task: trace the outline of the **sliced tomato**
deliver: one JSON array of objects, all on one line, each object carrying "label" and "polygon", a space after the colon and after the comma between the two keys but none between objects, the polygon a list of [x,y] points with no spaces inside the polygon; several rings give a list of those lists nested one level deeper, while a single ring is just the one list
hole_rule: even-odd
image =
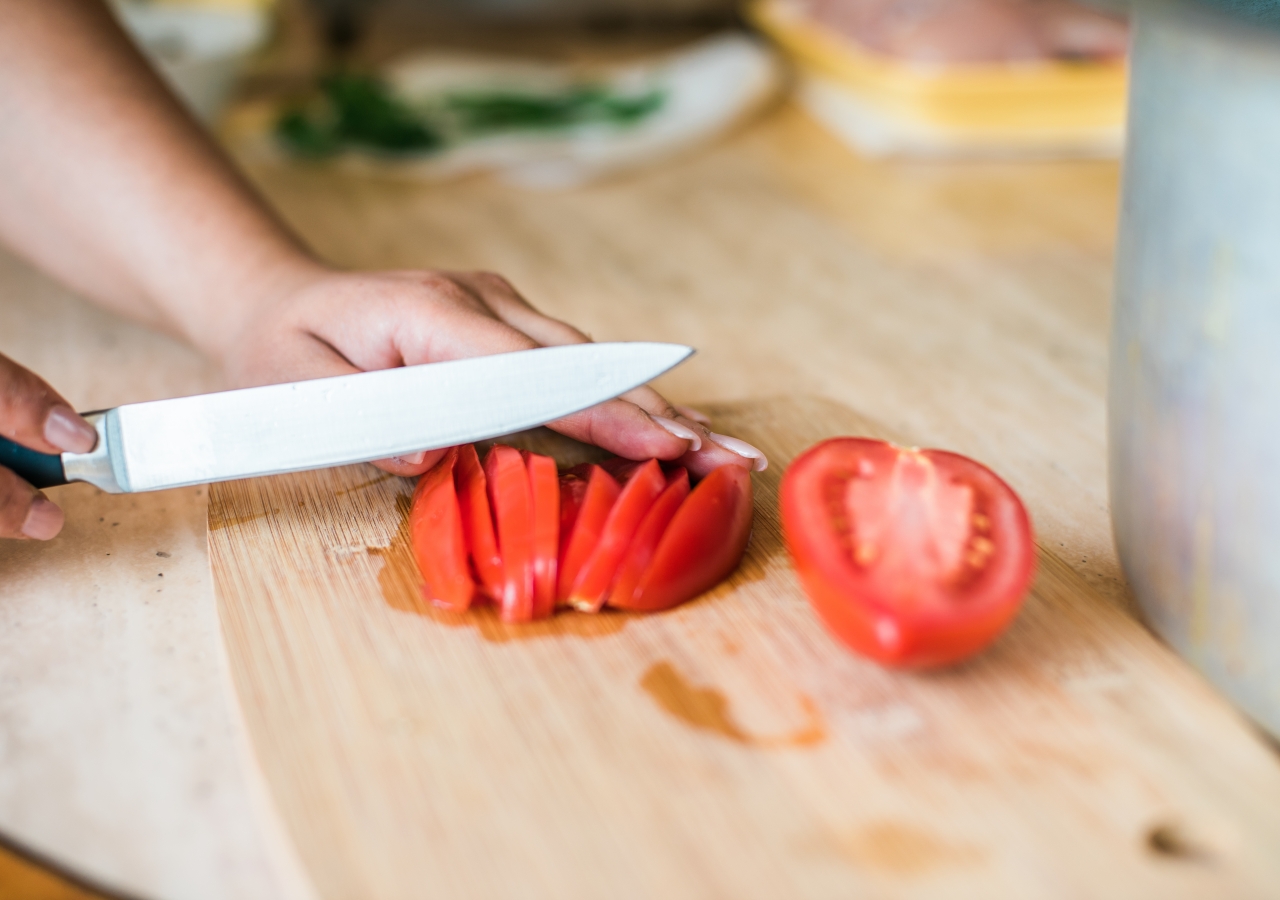
[{"label": "sliced tomato", "polygon": [[533,585],[532,618],[537,619],[549,617],[554,613],[556,598],[560,524],[560,487],[557,467],[553,458],[526,452],[524,456],[531,488],[533,532],[532,537],[533,565]]},{"label": "sliced tomato", "polygon": [[619,567],[607,602],[613,606],[624,608],[633,596],[640,580],[653,558],[659,542],[678,510],[690,493],[690,484],[687,471],[683,468],[678,468],[667,475],[667,482],[662,492],[654,502],[637,529]]},{"label": "sliced tomato", "polygon": [[988,468],[966,457],[944,451],[904,449],[882,441],[839,437],[811,448],[793,462],[782,479],[781,512],[787,545],[812,604],[830,629],[851,648],[886,664],[908,666],[944,665],[964,659],[989,645],[1013,620],[1033,580],[1036,556],[1030,519],[1015,492]]},{"label": "sliced tomato", "polygon": [[476,578],[485,596],[494,599],[500,598],[505,578],[491,511],[485,472],[473,445],[459,446],[454,478],[463,526],[464,537]]},{"label": "sliced tomato", "polygon": [[628,598],[619,596],[613,605],[635,611],[655,611],[667,609],[705,592],[728,576],[741,561],[749,540],[753,515],[751,474],[741,466],[727,465],[713,470],[692,491],[676,512],[659,541],[651,561]]},{"label": "sliced tomato", "polygon": [[642,520],[662,491],[666,482],[658,461],[651,459],[634,470],[611,508],[598,542],[574,580],[568,599],[569,604],[580,611],[597,612],[603,604],[625,553]]},{"label": "sliced tomato", "polygon": [[627,483],[635,472],[645,465],[645,461],[636,461],[617,457],[613,457],[598,464],[622,485]]},{"label": "sliced tomato", "polygon": [[476,588],[468,565],[466,544],[459,505],[454,483],[454,471],[458,456],[457,448],[451,448],[439,463],[421,477],[414,491],[409,518],[410,542],[425,583],[425,595],[432,604],[454,611],[464,611],[469,607]]},{"label": "sliced tomato", "polygon": [[618,482],[598,465],[588,465],[574,468],[561,477],[562,521],[561,550],[558,575],[557,598],[559,602],[567,601],[578,576],[599,542],[611,510],[621,491]]},{"label": "sliced tomato", "polygon": [[503,445],[494,445],[485,458],[485,469],[490,503],[495,520],[503,573],[502,589],[498,598],[502,620],[514,622],[527,622],[533,619],[533,501],[528,472],[520,451]]}]

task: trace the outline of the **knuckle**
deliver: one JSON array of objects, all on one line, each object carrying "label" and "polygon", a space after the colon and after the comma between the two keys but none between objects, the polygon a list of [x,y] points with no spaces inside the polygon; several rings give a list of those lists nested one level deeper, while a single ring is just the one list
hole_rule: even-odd
[{"label": "knuckle", "polygon": [[503,276],[495,272],[485,270],[470,272],[471,278],[487,287],[499,289],[515,294],[517,293],[511,283]]},{"label": "knuckle", "polygon": [[19,537],[35,494],[34,489],[8,469],[0,468],[0,537]]},{"label": "knuckle", "polygon": [[46,410],[60,399],[43,380],[30,371],[5,357],[0,356],[0,432],[11,436],[15,434],[20,426],[31,427],[42,421]]}]

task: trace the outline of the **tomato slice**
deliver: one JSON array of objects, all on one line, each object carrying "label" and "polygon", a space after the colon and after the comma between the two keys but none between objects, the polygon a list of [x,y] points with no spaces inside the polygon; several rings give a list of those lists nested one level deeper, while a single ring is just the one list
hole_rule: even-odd
[{"label": "tomato slice", "polygon": [[455,483],[463,526],[464,537],[476,578],[484,594],[492,600],[501,597],[504,574],[489,501],[486,475],[474,446],[469,444],[458,448],[457,462],[455,469]]},{"label": "tomato slice", "polygon": [[452,611],[463,611],[468,608],[475,592],[475,585],[468,566],[466,546],[458,500],[454,485],[454,471],[458,455],[457,448],[451,448],[439,463],[421,477],[414,491],[409,518],[410,540],[425,586],[425,596],[433,604]]},{"label": "tomato slice", "polygon": [[666,486],[645,516],[635,533],[619,568],[609,595],[608,604],[625,609],[633,596],[640,580],[653,558],[660,540],[680,507],[691,492],[688,472],[683,468],[677,468],[667,476]]},{"label": "tomato slice", "polygon": [[625,485],[640,468],[645,465],[646,461],[638,461],[617,457],[613,457],[598,464],[622,485]]},{"label": "tomato slice", "polygon": [[598,465],[587,465],[573,468],[561,478],[562,520],[561,550],[558,575],[557,601],[566,602],[578,576],[599,542],[611,510],[621,491],[617,481]]},{"label": "tomato slice", "polygon": [[1006,483],[980,463],[948,451],[903,449],[879,440],[837,437],[811,448],[792,463],[781,481],[781,511],[787,545],[812,604],[830,629],[852,649],[889,665],[934,666],[960,661],[990,644],[1013,620],[1033,579],[1036,555],[1030,520],[1019,498]]},{"label": "tomato slice", "polygon": [[532,617],[538,619],[549,617],[555,612],[560,528],[560,487],[557,466],[553,458],[526,452],[524,456],[531,488],[532,508],[533,594]]},{"label": "tomato slice", "polygon": [[533,619],[533,500],[527,468],[519,449],[495,444],[486,456],[485,469],[490,503],[493,510],[503,571],[502,589],[498,598],[502,620],[512,622],[527,622]]},{"label": "tomato slice", "polygon": [[655,611],[667,609],[705,592],[728,576],[742,560],[750,535],[753,513],[751,474],[740,466],[726,465],[713,470],[692,491],[676,512],[657,545],[652,560],[629,597],[618,597],[614,605],[628,610]]},{"label": "tomato slice", "polygon": [[601,608],[627,549],[642,520],[662,491],[666,482],[658,461],[651,459],[634,470],[610,510],[599,540],[574,580],[568,603],[579,611],[594,612]]}]

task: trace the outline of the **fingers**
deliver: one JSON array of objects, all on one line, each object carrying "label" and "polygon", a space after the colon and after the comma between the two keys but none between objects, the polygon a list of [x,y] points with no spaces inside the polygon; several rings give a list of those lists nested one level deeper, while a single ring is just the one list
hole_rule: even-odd
[{"label": "fingers", "polygon": [[76,452],[83,453],[91,451],[97,442],[96,429],[72,410],[71,405],[39,377],[5,357],[0,356],[0,434],[29,448],[46,453]]},{"label": "fingers", "polygon": [[[768,464],[761,452],[745,442],[709,431],[707,417],[672,406],[653,389],[645,385],[611,401],[551,424],[552,429],[630,459],[679,459],[697,478],[722,465],[735,465],[762,470]],[[452,273],[454,277],[479,294],[499,318],[546,346],[588,342],[588,336],[568,325],[540,314],[504,279],[492,273]]]},{"label": "fingers", "polygon": [[584,333],[566,323],[546,316],[537,310],[502,276],[488,272],[454,272],[451,276],[479,296],[497,317],[543,346],[556,346],[590,342],[590,338]]},{"label": "fingers", "polygon": [[694,420],[668,404],[653,389],[643,388],[629,393],[626,399],[613,400],[550,424],[551,428],[576,439],[599,446],[608,451],[630,459],[654,458],[679,461],[695,477],[701,477],[723,465],[735,465],[761,472],[769,465],[763,453],[744,441],[711,431],[707,424]]},{"label": "fingers", "polygon": [[423,451],[405,456],[376,461],[372,464],[383,471],[402,477],[417,477],[432,468],[446,453],[446,448],[432,451]]},{"label": "fingers", "polygon": [[0,468],[0,538],[48,540],[56,536],[61,530],[64,520],[62,511],[42,494],[9,470]]}]

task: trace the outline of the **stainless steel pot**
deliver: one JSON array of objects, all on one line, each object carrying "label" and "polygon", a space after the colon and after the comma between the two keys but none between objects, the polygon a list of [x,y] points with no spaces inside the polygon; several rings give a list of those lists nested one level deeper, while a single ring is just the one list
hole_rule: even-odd
[{"label": "stainless steel pot", "polygon": [[1129,140],[1126,158],[1111,357],[1109,410],[1111,511],[1121,563],[1151,626],[1262,726],[1280,736],[1280,29],[1260,20],[1275,4],[1222,1],[1218,7],[1169,1],[1138,3],[1134,35]]}]

